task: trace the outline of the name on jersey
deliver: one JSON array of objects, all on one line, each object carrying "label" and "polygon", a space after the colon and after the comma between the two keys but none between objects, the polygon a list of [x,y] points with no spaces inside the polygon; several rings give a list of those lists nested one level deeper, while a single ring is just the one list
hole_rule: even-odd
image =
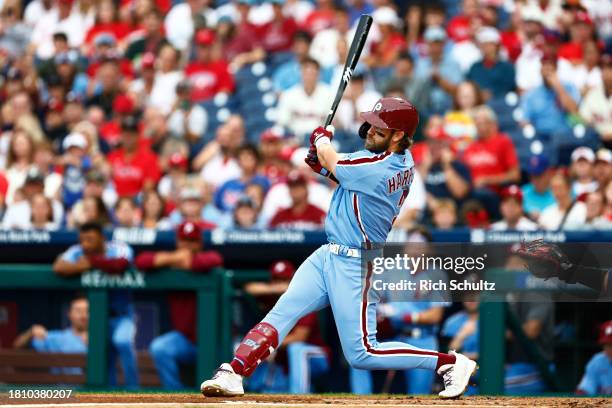
[{"label": "name on jersey", "polygon": [[412,182],[414,175],[414,167],[408,170],[401,171],[391,178],[387,179],[388,194],[392,194],[398,190],[403,189],[405,190],[409,188]]}]

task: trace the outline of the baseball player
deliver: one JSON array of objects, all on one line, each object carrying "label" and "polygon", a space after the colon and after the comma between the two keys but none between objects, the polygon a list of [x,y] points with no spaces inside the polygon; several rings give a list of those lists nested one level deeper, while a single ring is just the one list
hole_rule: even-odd
[{"label": "baseball player", "polygon": [[384,242],[408,193],[414,172],[414,163],[409,149],[418,121],[418,113],[412,104],[400,98],[382,98],[374,106],[372,111],[360,114],[365,123],[359,129],[360,136],[365,139],[365,149],[349,154],[338,154],[331,144],[334,129],[318,127],[310,136],[311,149],[306,161],[314,171],[337,179],[339,184],[334,193],[326,221],[327,243],[314,252],[298,269],[287,290],[267,316],[249,332],[238,346],[231,362],[222,364],[211,379],[201,383],[201,392],[207,396],[234,396],[243,394],[242,378],[251,374],[278,346],[299,319],[309,313],[331,305],[345,358],[354,368],[374,370],[402,370],[416,368],[434,370],[443,377],[445,389],[438,394],[444,398],[455,398],[463,394],[477,364],[461,354],[452,351],[447,354],[418,348],[406,343],[394,342],[378,343],[376,336],[376,302],[370,301],[368,294],[371,288],[372,266],[368,263],[367,271],[362,279],[362,246],[367,249],[374,243]]},{"label": "baseball player", "polygon": [[603,347],[603,351],[595,354],[587,364],[584,375],[581,380],[577,388],[577,394],[598,395],[612,395],[612,319],[601,325],[600,329],[599,342]]}]

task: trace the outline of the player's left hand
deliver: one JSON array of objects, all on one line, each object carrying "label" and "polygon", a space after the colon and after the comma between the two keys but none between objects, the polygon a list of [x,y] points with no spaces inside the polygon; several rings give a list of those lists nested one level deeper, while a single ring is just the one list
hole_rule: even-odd
[{"label": "player's left hand", "polygon": [[305,163],[316,173],[323,175],[325,177],[329,176],[330,172],[321,165],[318,159],[316,148],[313,144],[311,146],[305,159]]}]

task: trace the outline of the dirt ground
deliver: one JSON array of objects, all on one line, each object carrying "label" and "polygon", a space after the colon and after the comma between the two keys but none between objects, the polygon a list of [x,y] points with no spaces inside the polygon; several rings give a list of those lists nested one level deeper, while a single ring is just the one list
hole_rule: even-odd
[{"label": "dirt ground", "polygon": [[372,407],[376,406],[395,407],[417,406],[422,407],[452,407],[456,406],[471,407],[570,407],[574,408],[585,407],[612,407],[612,398],[575,398],[553,397],[522,398],[514,397],[486,397],[482,396],[466,397],[455,400],[444,400],[433,397],[411,397],[400,395],[379,395],[371,396],[339,395],[262,395],[252,394],[234,398],[207,398],[195,393],[172,394],[166,393],[99,393],[78,393],[70,400],[9,400],[5,395],[0,397],[0,404],[11,406],[20,405],[24,408],[29,407],[60,407],[64,408],[77,407],[109,408],[124,407],[179,408],[247,406],[256,407],[303,407],[312,408],[336,406],[355,407]]}]

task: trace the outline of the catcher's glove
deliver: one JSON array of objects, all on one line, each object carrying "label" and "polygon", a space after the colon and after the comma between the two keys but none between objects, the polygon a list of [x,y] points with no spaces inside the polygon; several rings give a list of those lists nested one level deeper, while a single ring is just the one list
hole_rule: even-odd
[{"label": "catcher's glove", "polygon": [[552,277],[558,277],[559,279],[568,283],[575,283],[573,276],[574,266],[569,259],[556,244],[546,243],[542,238],[528,243],[523,242],[518,250],[516,250],[516,254],[526,261],[528,270],[535,276],[546,280]]}]

